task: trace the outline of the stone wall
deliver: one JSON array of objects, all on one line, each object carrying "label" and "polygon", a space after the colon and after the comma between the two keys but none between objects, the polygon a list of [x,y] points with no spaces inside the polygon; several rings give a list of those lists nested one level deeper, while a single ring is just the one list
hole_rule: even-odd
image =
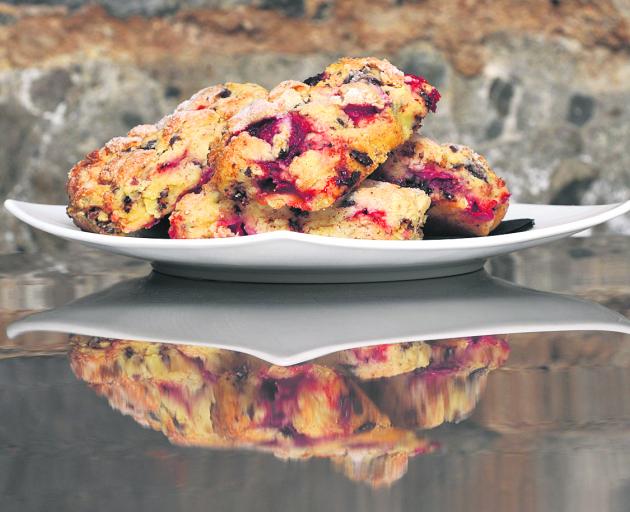
[{"label": "stone wall", "polygon": [[[616,202],[628,198],[630,185],[630,7],[627,0],[481,0],[355,0],[97,0],[15,0],[0,4],[0,196],[43,202],[65,203],[64,181],[68,169],[86,153],[136,124],[155,121],[201,87],[224,80],[254,81],[270,87],[282,79],[311,77],[339,55],[371,55],[386,57],[409,72],[425,75],[444,95],[437,114],[425,122],[425,132],[439,139],[470,144],[485,155],[510,184],[516,200],[559,204]],[[50,237],[33,232],[0,210],[0,252],[59,247]],[[630,217],[611,221],[605,229],[630,233]]]}]

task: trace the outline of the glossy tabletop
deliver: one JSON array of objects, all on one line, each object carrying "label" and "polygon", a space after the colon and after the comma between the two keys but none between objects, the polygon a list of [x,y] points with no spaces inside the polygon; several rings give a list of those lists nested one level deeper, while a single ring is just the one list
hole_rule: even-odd
[{"label": "glossy tabletop", "polygon": [[365,285],[220,285],[151,275],[148,264],[78,248],[55,255],[0,255],[0,511],[70,510],[246,510],[283,511],[524,510],[629,510],[630,494],[630,338],[626,321],[630,310],[630,238],[597,236],[572,239],[490,260],[485,272],[443,280]]}]

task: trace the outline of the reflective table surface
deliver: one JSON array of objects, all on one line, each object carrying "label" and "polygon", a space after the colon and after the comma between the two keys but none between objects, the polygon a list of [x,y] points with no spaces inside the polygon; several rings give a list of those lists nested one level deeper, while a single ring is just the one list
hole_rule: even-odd
[{"label": "reflective table surface", "polygon": [[371,285],[232,285],[182,280],[151,274],[147,265],[82,249],[54,256],[4,255],[0,261],[0,511],[79,510],[335,510],[516,510],[630,510],[630,359],[630,292],[629,237],[575,238],[490,261],[485,272],[441,280]]}]

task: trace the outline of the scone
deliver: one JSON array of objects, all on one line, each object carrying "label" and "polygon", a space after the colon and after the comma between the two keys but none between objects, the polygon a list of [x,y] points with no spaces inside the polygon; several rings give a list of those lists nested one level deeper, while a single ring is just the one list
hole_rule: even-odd
[{"label": "scone", "polygon": [[504,181],[494,173],[485,159],[466,146],[450,144],[439,144],[427,138],[417,135],[394,151],[390,157],[375,173],[374,178],[403,186],[420,188],[430,195],[431,203],[426,226],[426,233],[442,235],[486,236],[501,222],[507,210],[510,194]]},{"label": "scone", "polygon": [[180,444],[208,443],[227,446],[231,443],[216,434],[211,413],[215,403],[215,385],[220,376],[228,371],[243,371],[258,364],[254,358],[223,350],[138,341],[120,340],[80,336],[71,338],[70,363],[75,375],[86,382],[98,393],[106,397],[112,407],[134,418],[139,424],[162,432],[171,440]]},{"label": "scone", "polygon": [[421,342],[387,344],[344,350],[321,358],[322,363],[343,368],[349,371],[358,378],[362,380],[367,380],[390,377],[413,371],[428,366],[431,359],[431,347],[427,343]]},{"label": "scone", "polygon": [[368,430],[390,427],[389,419],[378,410],[354,382],[330,368],[313,364],[302,364],[290,367],[270,366],[244,376],[226,374],[219,380],[217,388],[217,401],[213,413],[217,431],[225,437],[258,443],[262,442],[280,444],[287,438],[304,442],[343,436]]},{"label": "scone", "polygon": [[275,209],[239,199],[231,200],[221,195],[212,183],[205,184],[201,190],[188,194],[181,198],[170,218],[169,237],[174,238],[221,238],[284,230],[319,235],[363,239],[390,240],[422,239],[422,229],[430,202],[428,196],[421,190],[401,187],[387,183],[367,180],[336,205],[323,210],[309,212],[287,207]]},{"label": "scone", "polygon": [[316,211],[329,207],[374,171],[387,157],[389,153],[408,139],[430,110],[434,110],[440,94],[423,79],[405,74],[384,60],[366,58],[362,59],[343,59],[328,67],[322,74],[306,83],[292,81],[280,83],[266,98],[255,101],[230,119],[228,143],[224,149],[217,150],[216,171],[213,180],[219,192],[229,198],[242,199],[277,209],[287,206],[306,211]]},{"label": "scone", "polygon": [[70,171],[67,187],[69,199],[67,213],[80,228],[97,233],[125,235],[150,227],[170,213],[179,197],[207,181],[213,172],[213,165],[207,160],[210,149],[223,143],[227,130],[227,119],[257,98],[266,97],[267,91],[258,85],[230,83],[205,89],[178,107],[175,112],[154,125],[143,125],[132,129],[127,136],[112,139],[104,147],[89,154]]},{"label": "scone", "polygon": [[485,387],[488,373],[504,364],[509,354],[509,346],[502,336],[482,336],[431,342],[431,362],[427,367],[387,379],[370,381],[365,389],[368,394],[383,411],[387,413],[395,425],[407,428],[417,428],[430,429],[447,422],[458,422],[466,418],[474,409]]}]

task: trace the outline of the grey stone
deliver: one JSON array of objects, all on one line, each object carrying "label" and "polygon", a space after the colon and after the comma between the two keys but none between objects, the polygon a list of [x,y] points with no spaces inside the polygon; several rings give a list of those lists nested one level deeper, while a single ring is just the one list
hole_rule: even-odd
[{"label": "grey stone", "polygon": [[569,104],[567,117],[568,121],[579,126],[584,124],[591,119],[595,105],[595,101],[592,97],[580,94],[577,94],[571,97]]}]

